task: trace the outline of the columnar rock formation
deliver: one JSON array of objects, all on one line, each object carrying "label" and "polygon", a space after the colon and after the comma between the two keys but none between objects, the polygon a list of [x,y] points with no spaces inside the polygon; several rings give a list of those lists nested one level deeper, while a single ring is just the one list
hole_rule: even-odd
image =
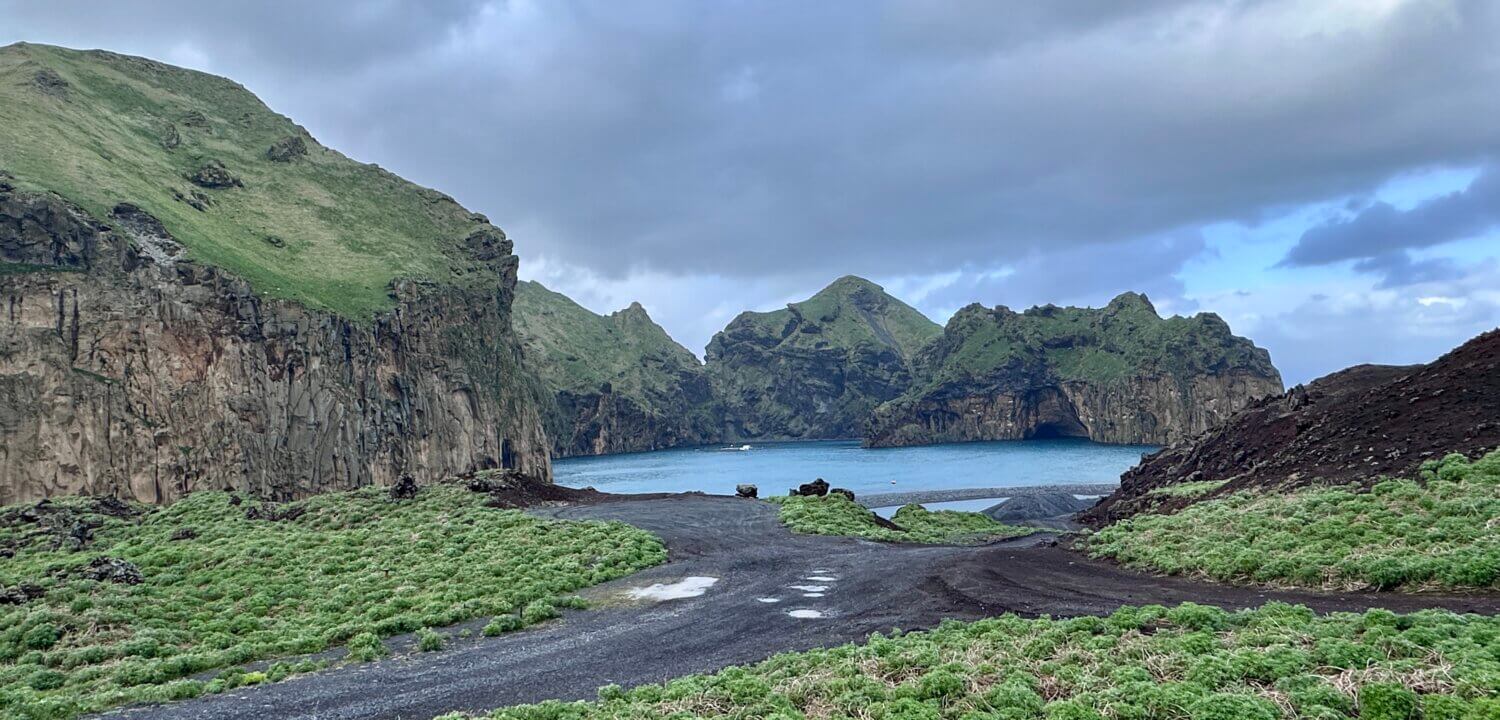
[{"label": "columnar rock formation", "polygon": [[603,317],[534,282],[521,282],[516,289],[515,324],[521,338],[527,367],[535,371],[552,396],[544,412],[556,456],[591,455],[649,450],[718,441],[720,412],[705,371],[698,359],[668,336],[638,303]]},{"label": "columnar rock formation", "polygon": [[877,411],[866,444],[877,447],[963,441],[1055,437],[1085,437],[1099,442],[1165,444],[1200,433],[1257,398],[1281,392],[1281,380],[1265,351],[1230,333],[1228,326],[1214,314],[1161,319],[1144,296],[1126,292],[1101,309],[1038,307],[1019,314],[1003,307],[966,306],[950,320],[942,336],[919,355],[912,388]]},{"label": "columnar rock formation", "polygon": [[[166,502],[202,488],[233,488],[280,500],[393,480],[408,471],[422,478],[500,466],[548,479],[550,468],[534,382],[524,375],[510,317],[517,261],[503,232],[445,197],[325,149],[232,82],[136,58],[21,45],[0,49],[0,100],[12,111],[0,138],[0,254],[0,504],[75,492]],[[43,74],[53,80],[44,87],[25,80]]]}]

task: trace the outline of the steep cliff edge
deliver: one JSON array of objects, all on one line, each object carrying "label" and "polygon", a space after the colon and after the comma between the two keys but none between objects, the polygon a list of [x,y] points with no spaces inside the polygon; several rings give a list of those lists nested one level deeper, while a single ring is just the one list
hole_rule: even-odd
[{"label": "steep cliff edge", "polygon": [[725,412],[724,439],[852,438],[862,436],[871,409],[903,392],[911,380],[910,363],[919,348],[942,332],[939,326],[874,283],[846,275],[807,300],[773,312],[743,312],[711,340],[706,353],[706,364]]},{"label": "steep cliff edge", "polygon": [[638,303],[607,316],[597,315],[563,295],[534,282],[520,282],[516,290],[515,325],[523,344],[525,363],[538,374],[555,401],[544,413],[556,456],[590,455],[640,451],[717,442],[720,413],[705,369],[693,354],[670,338]]},{"label": "steep cliff edge", "polygon": [[[1096,525],[1107,524],[1140,512],[1170,512],[1197,501],[1245,489],[1354,482],[1369,486],[1383,477],[1410,477],[1421,463],[1456,451],[1475,458],[1500,446],[1500,329],[1478,336],[1431,363],[1413,366],[1358,365],[1254,403],[1207,433],[1154,453],[1121,477],[1121,488],[1084,514],[1082,519]],[[1184,482],[1219,483],[1208,492],[1192,494],[1153,493]]]},{"label": "steep cliff edge", "polygon": [[234,488],[278,499],[390,481],[405,472],[433,476],[501,465],[549,478],[547,443],[536,404],[536,382],[524,375],[510,317],[517,261],[503,232],[447,197],[331,151],[229,80],[133,57],[15,44],[0,50],[0,220],[0,504],[66,493],[110,494],[163,503],[200,488]]},{"label": "steep cliff edge", "polygon": [[1099,442],[1165,444],[1200,433],[1257,398],[1282,392],[1280,377],[1265,351],[1234,335],[1223,321],[1212,314],[1162,319],[1144,296],[1126,292],[1101,309],[1044,306],[1017,313],[1001,306],[991,309],[971,304],[951,318],[940,339],[925,348],[917,359],[912,389],[876,411],[866,445],[880,447],[946,442],[1047,437],[1085,437]]}]

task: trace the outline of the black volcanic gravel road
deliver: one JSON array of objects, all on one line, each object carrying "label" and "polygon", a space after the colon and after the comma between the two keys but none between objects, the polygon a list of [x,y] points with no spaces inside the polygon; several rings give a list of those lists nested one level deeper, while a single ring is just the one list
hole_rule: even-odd
[{"label": "black volcanic gravel road", "polygon": [[[1132,572],[1050,544],[1047,534],[983,547],[888,545],[852,539],[793,535],[779,524],[774,505],[711,495],[614,500],[535,511],[554,518],[620,520],[657,533],[669,546],[671,562],[585,592],[598,606],[539,627],[496,638],[455,639],[443,652],[401,654],[383,661],[341,667],[281,682],[168,705],[116,711],[111,717],[160,720],[296,718],[310,720],[426,719],[451,710],[479,710],[546,699],[587,699],[605,684],[635,685],[759,660],[776,653],[856,641],[877,630],[929,628],[945,618],[971,619],[1001,613],[1068,615],[1107,613],[1124,604],[1197,602],[1237,608],[1278,600],[1304,604],[1321,611],[1384,607],[1402,612],[1431,606],[1491,614],[1500,611],[1500,595],[1319,594],[1235,588]],[[701,596],[653,602],[624,599],[629,589],[696,576],[718,578]],[[821,597],[805,597],[799,586],[825,586]],[[824,617],[801,619],[788,615],[791,610],[817,611]]]}]

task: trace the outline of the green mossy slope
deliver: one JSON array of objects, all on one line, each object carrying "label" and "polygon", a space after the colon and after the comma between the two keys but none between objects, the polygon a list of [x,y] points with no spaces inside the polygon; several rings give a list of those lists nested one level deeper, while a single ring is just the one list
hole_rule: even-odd
[{"label": "green mossy slope", "polygon": [[[475,230],[476,219],[444,194],[417,186],[373,165],[361,164],[319,144],[289,119],[274,112],[243,87],[227,79],[135,57],[17,43],[0,49],[0,169],[14,174],[18,187],[56,192],[101,219],[119,203],[131,203],[154,215],[194,258],[245,278],[259,292],[361,320],[393,304],[387,289],[393,277],[417,278],[444,284],[495,281],[495,274],[471,258],[464,241]],[[217,163],[226,174],[205,175],[206,187],[189,179]]]},{"label": "green mossy slope", "polygon": [[1420,481],[1387,479],[1366,490],[1358,485],[1305,488],[1293,491],[1247,490],[1226,497],[1203,500],[1170,515],[1142,513],[1104,528],[1086,541],[1087,550],[1096,557],[1110,557],[1128,565],[1167,573],[1199,576],[1221,581],[1350,589],[1369,587],[1385,589],[1470,588],[1500,591],[1500,450],[1472,462],[1458,454],[1423,465]]},{"label": "green mossy slope", "polygon": [[637,303],[607,316],[597,315],[565,296],[534,282],[518,282],[514,307],[514,325],[522,342],[528,366],[538,375],[556,399],[548,424],[557,452],[562,455],[633,451],[713,442],[717,439],[718,413],[705,368],[691,352],[674,341]]}]

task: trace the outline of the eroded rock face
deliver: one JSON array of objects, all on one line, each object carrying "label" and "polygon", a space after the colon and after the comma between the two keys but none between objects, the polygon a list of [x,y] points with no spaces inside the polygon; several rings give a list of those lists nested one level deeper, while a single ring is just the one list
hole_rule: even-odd
[{"label": "eroded rock face", "polygon": [[148,502],[168,502],[197,489],[235,489],[276,500],[393,481],[405,472],[426,478],[507,466],[530,475],[550,479],[550,464],[534,397],[520,380],[519,351],[509,322],[517,259],[507,251],[493,261],[503,280],[498,287],[459,289],[398,280],[390,290],[397,306],[366,324],[257,295],[243,280],[168,252],[176,244],[137,207],[122,207],[108,226],[54,196],[0,189],[0,426],[0,504],[64,494],[116,495]]},{"label": "eroded rock face", "polygon": [[1021,313],[972,305],[954,316],[942,337],[921,355],[912,391],[878,409],[865,444],[878,447],[987,440],[1080,437],[1108,443],[1168,444],[1204,432],[1258,398],[1281,393],[1281,379],[1264,351],[1231,334],[1222,320],[1208,314],[1190,318],[1160,318],[1143,296],[1126,293],[1102,309],[1041,307]]}]

